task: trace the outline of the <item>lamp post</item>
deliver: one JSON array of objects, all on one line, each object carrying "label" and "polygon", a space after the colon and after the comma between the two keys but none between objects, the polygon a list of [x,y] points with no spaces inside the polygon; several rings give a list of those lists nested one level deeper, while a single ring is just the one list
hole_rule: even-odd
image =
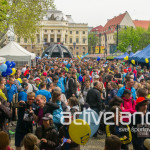
[{"label": "lamp post", "polygon": [[75,51],[76,43],[77,42],[73,42],[74,51]]},{"label": "lamp post", "polygon": [[101,33],[99,33],[99,53],[101,53]]},{"label": "lamp post", "polygon": [[119,37],[119,33],[120,25],[117,24],[116,31],[117,29],[117,38],[116,45],[118,48],[118,43],[119,39],[118,41]]}]

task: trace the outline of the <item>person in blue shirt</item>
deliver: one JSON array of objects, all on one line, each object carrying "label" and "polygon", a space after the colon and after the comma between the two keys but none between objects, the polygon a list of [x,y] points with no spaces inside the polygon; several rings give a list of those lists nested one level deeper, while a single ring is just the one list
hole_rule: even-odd
[{"label": "person in blue shirt", "polygon": [[22,101],[26,102],[27,100],[27,95],[28,85],[29,84],[25,83],[20,84],[22,85],[22,90],[19,92],[18,97],[18,102]]},{"label": "person in blue shirt", "polygon": [[46,97],[46,101],[49,102],[51,98],[51,93],[50,92],[46,90],[46,82],[43,82],[40,84],[41,90],[40,90],[36,92],[36,97],[38,95],[42,95]]},{"label": "person in blue shirt", "polygon": [[[15,81],[14,77],[10,76],[9,79],[9,83],[5,85],[7,86],[5,86],[7,91],[8,102],[10,106],[10,108],[12,111],[12,118],[11,118],[14,122],[16,119],[16,114],[15,113],[16,109],[14,108],[12,108],[12,104],[17,102],[18,98],[17,99],[18,95],[17,87],[14,83],[14,79]],[[9,124],[10,126],[15,125],[15,123],[11,122]],[[11,121],[10,119],[9,121]]]},{"label": "person in blue shirt", "polygon": [[63,73],[61,71],[59,74],[59,80],[58,78],[57,86],[61,88],[61,91],[64,95],[65,93],[65,87],[64,83],[65,85],[65,80],[63,76]]},{"label": "person in blue shirt", "polygon": [[134,84],[134,80],[131,78],[127,78],[126,81],[126,85],[118,90],[117,96],[120,97],[122,97],[125,89],[127,89],[131,91],[132,93],[132,97],[135,101],[136,99],[136,91],[133,86]]},{"label": "person in blue shirt", "polygon": [[11,103],[13,102],[13,96],[17,94],[18,93],[17,88],[18,87],[14,84],[14,80],[16,80],[12,77],[9,78],[9,82],[10,83],[6,84],[7,93],[8,97],[8,102]]}]

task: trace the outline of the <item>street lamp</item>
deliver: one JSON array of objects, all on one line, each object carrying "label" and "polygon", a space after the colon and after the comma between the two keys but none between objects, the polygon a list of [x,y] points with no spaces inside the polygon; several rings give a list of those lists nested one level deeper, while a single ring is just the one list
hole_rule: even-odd
[{"label": "street lamp", "polygon": [[99,53],[101,53],[101,33],[99,33]]}]

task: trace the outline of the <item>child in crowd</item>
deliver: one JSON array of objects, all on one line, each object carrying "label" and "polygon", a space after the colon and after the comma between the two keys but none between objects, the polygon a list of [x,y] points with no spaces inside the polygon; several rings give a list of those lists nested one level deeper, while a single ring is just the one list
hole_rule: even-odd
[{"label": "child in crowd", "polygon": [[105,146],[104,150],[121,150],[121,143],[120,139],[116,136],[114,135],[110,135],[112,136],[107,137],[105,141]]},{"label": "child in crowd", "polygon": [[0,131],[0,150],[13,150],[15,149],[11,149],[9,146],[10,143],[8,134],[6,132],[2,131]]},{"label": "child in crowd", "polygon": [[123,101],[123,103],[121,105],[121,110],[124,112],[130,112],[132,115],[135,111],[136,113],[135,106],[136,104],[135,99],[134,101],[131,95],[132,94],[130,90],[126,89],[125,89],[122,97]]}]

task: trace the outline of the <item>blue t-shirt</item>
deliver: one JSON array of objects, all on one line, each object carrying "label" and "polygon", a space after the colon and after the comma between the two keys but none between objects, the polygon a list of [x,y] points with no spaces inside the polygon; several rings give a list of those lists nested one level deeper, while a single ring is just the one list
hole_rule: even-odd
[{"label": "blue t-shirt", "polygon": [[18,101],[22,101],[21,100],[26,102],[27,100],[27,93],[25,91],[21,91],[20,93],[19,91],[18,97]]},{"label": "blue t-shirt", "polygon": [[13,98],[13,96],[14,94],[18,93],[17,88],[18,87],[14,84],[11,85],[11,88],[9,84],[5,84],[7,85],[5,86],[7,90],[8,102],[12,102]]},{"label": "blue t-shirt", "polygon": [[36,97],[38,95],[42,95],[46,97],[46,101],[49,102],[49,99],[51,99],[51,93],[48,91],[44,90],[40,90],[36,92]]}]

